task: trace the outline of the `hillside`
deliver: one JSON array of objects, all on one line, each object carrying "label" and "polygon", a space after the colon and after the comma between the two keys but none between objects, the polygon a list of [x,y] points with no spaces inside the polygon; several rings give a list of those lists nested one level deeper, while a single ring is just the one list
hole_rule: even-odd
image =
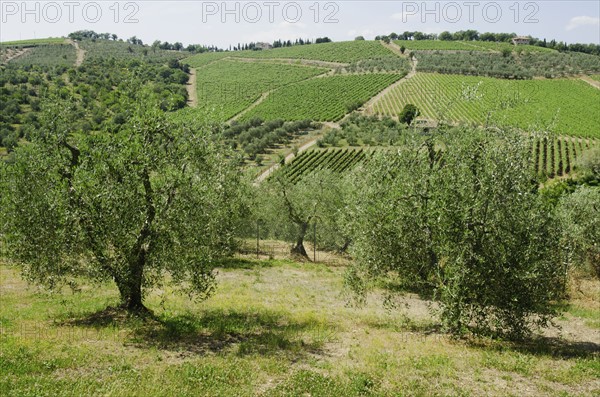
[{"label": "hillside", "polygon": [[[599,100],[599,91],[593,82],[600,70],[598,56],[573,52],[562,53],[543,47],[479,41],[396,40],[388,44],[382,41],[356,41],[300,45],[265,50],[205,52],[190,56],[182,51],[164,50],[158,47],[104,39],[69,41],[62,39],[3,43],[0,48],[7,64],[3,95],[6,103],[20,84],[10,76],[22,67],[66,68],[55,73],[68,75],[83,83],[88,78],[67,70],[80,64],[88,68],[85,73],[95,80],[93,68],[110,68],[119,65],[154,71],[142,73],[165,88],[165,109],[182,109],[191,91],[196,98],[185,114],[207,117],[223,122],[239,121],[246,122],[253,119],[294,121],[309,120],[328,122],[340,121],[351,112],[397,117],[408,102],[417,105],[423,125],[435,125],[439,122],[512,125],[527,131],[550,129],[554,132],[577,137],[600,137],[600,120],[597,112],[589,112]],[[21,114],[4,125],[3,136],[24,136],[18,130],[28,112],[36,110],[29,105],[36,100],[32,98],[21,102],[10,114]],[[99,124],[103,107],[94,106],[88,128],[95,129]],[[189,78],[188,68],[195,68],[194,86],[182,86]],[[176,60],[180,60],[187,77],[174,70]],[[32,71],[47,81],[47,71]],[[39,92],[33,84],[20,89]],[[265,153],[274,162],[274,153],[267,149]],[[123,73],[121,68],[114,70],[117,76]],[[110,85],[116,86],[114,77]]]},{"label": "hillside", "polygon": [[[552,396],[600,397],[600,46],[523,37],[510,44],[516,34],[464,31],[435,33],[409,32],[336,43],[326,37],[231,44],[228,51],[211,45],[118,38],[117,34],[81,30],[59,38],[0,43],[0,396],[221,396],[225,397]],[[193,20],[185,40],[223,40],[228,37],[265,37],[245,24],[203,23],[189,11],[214,4],[185,3],[180,10]],[[178,2],[145,5],[144,19],[154,10],[162,18],[150,29],[163,32]],[[136,12],[137,3],[107,4],[108,10]],[[272,26],[285,32],[317,29],[307,24]],[[360,23],[344,28],[349,38],[361,33]],[[389,5],[368,3],[373,12]]]}]

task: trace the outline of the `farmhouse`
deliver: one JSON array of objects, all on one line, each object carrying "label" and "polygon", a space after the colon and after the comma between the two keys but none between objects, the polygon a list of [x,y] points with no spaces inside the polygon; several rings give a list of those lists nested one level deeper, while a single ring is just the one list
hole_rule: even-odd
[{"label": "farmhouse", "polygon": [[258,42],[257,44],[256,42],[255,48],[262,50],[266,50],[274,48],[273,47],[270,43],[262,42]]},{"label": "farmhouse", "polygon": [[513,44],[516,45],[528,45],[530,41],[530,39],[529,37],[521,36],[517,36],[512,39]]}]

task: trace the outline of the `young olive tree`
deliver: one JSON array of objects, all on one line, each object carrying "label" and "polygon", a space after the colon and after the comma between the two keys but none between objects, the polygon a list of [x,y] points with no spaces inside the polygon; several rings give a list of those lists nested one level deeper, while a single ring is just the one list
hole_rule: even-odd
[{"label": "young olive tree", "polygon": [[185,292],[203,298],[212,292],[214,284],[213,268],[215,259],[230,253],[233,248],[236,220],[243,210],[238,199],[245,192],[238,173],[226,156],[212,141],[206,130],[193,130],[168,121],[152,94],[142,91],[123,95],[121,107],[129,115],[122,127],[110,133],[83,134],[73,129],[74,122],[73,104],[60,101],[46,103],[42,118],[42,128],[31,136],[31,142],[15,149],[13,162],[2,167],[2,236],[9,258],[23,265],[23,273],[27,280],[52,288],[80,277],[88,277],[96,281],[113,280],[118,288],[123,308],[129,311],[144,311],[143,298],[148,289],[163,284],[166,275]]},{"label": "young olive tree", "polygon": [[283,230],[284,238],[294,241],[290,253],[308,258],[308,255],[304,246],[304,242],[307,237],[310,224],[329,215],[331,206],[337,202],[336,186],[333,182],[334,175],[325,171],[319,171],[304,176],[298,181],[293,182],[283,173],[277,173],[259,188],[265,192],[262,210],[264,217],[268,218],[272,230]]},{"label": "young olive tree", "polygon": [[371,162],[362,176],[361,188],[357,189],[354,250],[358,264],[349,279],[362,288],[361,281],[396,274],[408,281],[431,289],[439,301],[441,318],[446,328],[453,333],[471,332],[519,337],[536,325],[545,326],[554,314],[552,303],[560,297],[565,281],[563,269],[556,262],[557,235],[550,210],[545,207],[537,192],[537,183],[533,178],[528,151],[529,143],[518,132],[477,130],[459,128],[441,132],[436,138],[415,136],[398,152],[382,154]]},{"label": "young olive tree", "polygon": [[394,271],[408,284],[418,289],[431,289],[437,282],[434,276],[439,266],[434,237],[437,212],[434,180],[441,167],[439,156],[432,139],[421,139],[414,136],[394,151],[376,153],[366,166],[355,174],[356,185],[353,203],[349,208],[353,243],[353,253],[357,259],[357,267],[352,271],[360,271],[368,279]]},{"label": "young olive tree", "polygon": [[581,186],[574,193],[564,196],[559,202],[557,211],[561,226],[563,246],[566,252],[568,265],[574,266],[588,270],[598,278],[600,278],[600,187]]}]

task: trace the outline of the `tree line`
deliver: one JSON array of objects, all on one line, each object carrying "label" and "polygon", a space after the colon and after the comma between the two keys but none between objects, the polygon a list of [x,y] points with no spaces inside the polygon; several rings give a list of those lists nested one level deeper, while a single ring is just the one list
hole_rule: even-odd
[{"label": "tree line", "polygon": [[[504,42],[511,43],[513,38],[518,36],[516,33],[494,33],[490,32],[480,33],[475,30],[466,30],[452,33],[447,30],[438,34],[434,33],[425,33],[417,31],[406,31],[400,34],[393,32],[387,35],[380,35],[375,37],[375,40],[381,40],[385,41],[396,40],[431,40],[454,41],[473,41]],[[530,39],[530,45],[553,49],[563,52],[580,52],[595,55],[600,55],[600,45],[591,43],[590,44],[574,43],[568,44],[562,41],[557,41],[553,39],[549,41],[546,38],[542,39],[530,36],[526,36]]]}]

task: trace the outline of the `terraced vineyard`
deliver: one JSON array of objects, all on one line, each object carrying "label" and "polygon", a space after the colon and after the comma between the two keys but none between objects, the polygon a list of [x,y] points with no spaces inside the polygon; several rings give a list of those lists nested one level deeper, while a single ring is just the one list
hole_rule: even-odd
[{"label": "terraced vineyard", "polygon": [[192,66],[198,67],[219,59],[226,57],[236,57],[274,59],[278,58],[291,59],[302,59],[344,63],[349,63],[365,59],[385,57],[395,54],[377,41],[350,41],[346,42],[327,43],[304,45],[297,45],[290,47],[277,48],[269,50],[249,51],[235,51],[199,54],[185,60]]},{"label": "terraced vineyard", "polygon": [[270,90],[324,73],[327,69],[311,67],[263,63],[255,63],[231,60],[220,60],[197,71],[197,87],[198,109],[205,112],[211,112],[218,120],[228,120],[258,100],[262,94]]},{"label": "terraced vineyard", "polygon": [[591,112],[600,102],[600,91],[582,81],[565,79],[547,80],[504,80],[481,77],[419,73],[413,78],[399,85],[387,93],[373,105],[373,111],[378,114],[393,116],[397,116],[406,104],[413,103],[419,108],[422,118],[433,120],[447,120],[453,122],[465,122],[479,125],[490,124],[515,126],[527,130],[546,130],[551,127],[555,133],[576,136],[600,138],[600,112]]},{"label": "terraced vineyard", "polygon": [[600,141],[593,139],[584,139],[564,136],[562,137],[546,137],[535,139],[532,146],[532,160],[534,163],[534,168],[540,176],[551,178],[563,176],[568,174],[572,171],[576,160],[581,156],[584,151],[594,147],[600,147]]},{"label": "terraced vineyard", "polygon": [[372,97],[394,82],[403,77],[403,74],[361,74],[359,75],[341,75],[313,79],[286,86],[273,92],[268,98],[243,116],[241,120],[247,120],[251,118],[261,118],[265,120],[279,119],[290,120],[300,120],[309,119],[317,121],[334,121],[340,119],[348,112],[360,106]]},{"label": "terraced vineyard", "polygon": [[366,161],[373,152],[360,148],[346,148],[344,149],[312,150],[303,152],[293,161],[282,168],[280,172],[292,182],[298,181],[302,176],[320,169],[326,169],[338,173],[343,173]]}]

